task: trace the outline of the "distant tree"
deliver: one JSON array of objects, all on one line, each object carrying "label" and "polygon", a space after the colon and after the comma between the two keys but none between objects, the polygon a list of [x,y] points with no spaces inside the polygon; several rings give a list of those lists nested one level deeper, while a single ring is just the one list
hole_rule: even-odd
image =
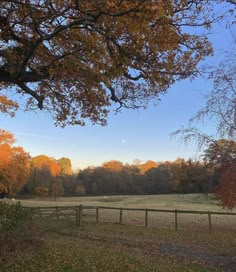
[{"label": "distant tree", "polygon": [[22,187],[26,182],[29,174],[30,158],[29,154],[25,152],[23,148],[19,146],[17,147],[13,145],[15,141],[13,134],[9,132],[4,130],[0,130],[0,195],[7,195],[14,196]]},{"label": "distant tree", "polygon": [[176,192],[185,193],[208,193],[209,189],[209,176],[207,167],[204,164],[197,161],[192,161],[190,158],[187,162],[183,159],[178,158],[177,160],[170,164],[170,170],[172,179],[171,184],[172,182],[172,190]]},{"label": "distant tree", "polygon": [[57,178],[52,178],[50,183],[49,190],[49,195],[54,198],[55,201],[58,198],[56,197],[63,196],[64,194],[64,189],[62,185],[62,183],[59,177],[55,177]]},{"label": "distant tree", "polygon": [[60,175],[61,182],[64,190],[64,195],[67,196],[76,196],[76,187],[77,187],[79,182],[78,181],[77,175],[75,174],[71,174],[73,175],[66,175],[61,177]]},{"label": "distant tree", "polygon": [[[119,107],[134,108],[145,107],[150,100],[157,99],[158,95],[165,92],[174,82],[197,74],[199,61],[212,53],[212,48],[206,36],[190,32],[190,27],[202,27],[209,28],[211,22],[217,19],[211,9],[212,1],[186,0],[175,1],[169,0],[154,1],[146,0],[105,0],[89,1],[85,0],[75,1],[68,0],[64,1],[41,0],[31,1],[27,0],[17,1],[8,1],[2,0],[0,14],[0,88],[10,92],[9,98],[12,92],[28,98],[26,105],[27,109],[38,108],[50,111],[57,125],[75,124],[84,125],[87,118],[94,123],[105,124],[111,102],[118,103]],[[14,111],[18,105],[2,96],[0,110],[7,106],[10,112]]]},{"label": "distant tree", "polygon": [[55,176],[59,175],[61,171],[61,167],[60,166],[55,159],[49,157],[45,155],[39,155],[37,156],[32,158],[32,163],[33,167],[37,169],[37,170],[44,169],[48,169],[49,173],[50,171],[51,176]]},{"label": "distant tree", "polygon": [[65,157],[61,158],[56,162],[60,165],[61,169],[61,175],[71,175],[72,173],[72,166],[71,162],[69,158],[63,158]]},{"label": "distant tree", "polygon": [[85,186],[85,191],[86,189],[87,194],[96,194],[96,179],[94,177],[94,173],[95,169],[88,168],[83,170],[78,173],[78,180],[79,184],[81,184]]},{"label": "distant tree", "polygon": [[121,171],[123,168],[123,163],[115,160],[111,160],[111,161],[106,162],[102,164],[102,168],[108,169],[114,171]]},{"label": "distant tree", "polygon": [[61,168],[60,166],[55,159],[49,157],[45,155],[38,155],[40,156],[33,157],[31,163],[30,174],[27,183],[24,188],[24,192],[27,193],[34,194],[38,195],[38,188],[47,188],[49,194],[51,194],[51,192],[57,190],[51,189],[57,186],[53,185],[59,183],[56,181],[61,172]]},{"label": "distant tree", "polygon": [[76,186],[75,191],[76,195],[82,196],[86,194],[86,190],[84,185],[80,184]]},{"label": "distant tree", "polygon": [[145,174],[146,178],[145,185],[145,193],[152,194],[164,194],[171,193],[171,177],[169,169],[165,165],[161,165],[155,168],[150,168]]},{"label": "distant tree", "polygon": [[151,163],[148,161],[147,165],[153,166],[143,174],[136,165],[123,165],[119,162],[115,161],[110,161],[113,163],[106,162],[105,167],[86,168],[78,174],[78,182],[76,186],[82,187],[82,193],[85,188],[86,194],[93,194],[97,195],[106,194],[160,194],[176,192],[181,193],[208,193],[210,185],[210,179],[208,169],[202,162],[188,160],[187,162],[183,159],[179,158],[173,162],[165,162],[157,164]]},{"label": "distant tree", "polygon": [[153,161],[149,160],[145,162],[145,163],[137,165],[137,166],[140,170],[141,175],[142,174],[146,174],[145,173],[152,168],[156,168],[157,167],[157,163]]},{"label": "distant tree", "polygon": [[49,195],[49,191],[48,187],[43,186],[40,186],[36,187],[34,191],[36,196],[43,197],[47,197]]}]

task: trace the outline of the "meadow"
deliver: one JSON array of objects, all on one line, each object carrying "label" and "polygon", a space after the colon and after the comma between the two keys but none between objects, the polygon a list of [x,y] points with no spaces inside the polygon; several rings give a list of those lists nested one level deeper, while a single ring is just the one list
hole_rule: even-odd
[{"label": "meadow", "polygon": [[[126,271],[147,272],[152,271],[169,272],[232,272],[236,271],[236,216],[232,216],[233,222],[226,218],[221,218],[219,225],[214,218],[214,230],[211,235],[204,226],[205,222],[199,219],[191,222],[181,217],[180,227],[176,233],[172,224],[168,224],[168,220],[165,215],[158,215],[157,221],[153,220],[148,228],[143,228],[143,214],[138,213],[135,215],[130,213],[125,215],[123,224],[119,224],[115,221],[118,214],[101,214],[101,220],[98,224],[92,220],[83,220],[82,226],[78,227],[73,219],[62,219],[58,220],[52,217],[44,218],[34,218],[30,223],[31,234],[29,240],[25,239],[18,249],[18,253],[13,257],[6,257],[4,264],[0,262],[0,270],[4,272],[21,272],[25,271],[32,272],[67,272]],[[193,195],[160,195],[158,196],[111,196],[68,198],[62,198],[55,200],[20,200],[23,206],[60,206],[83,205],[140,208],[154,208],[223,211],[213,196]],[[135,218],[132,222],[131,217]]]},{"label": "meadow", "polygon": [[23,206],[31,207],[56,206],[73,206],[82,204],[82,205],[122,207],[133,208],[152,208],[175,209],[181,209],[213,211],[222,211],[224,210],[219,204],[212,194],[207,195],[199,194],[172,194],[170,195],[141,195],[131,196],[127,195],[117,196],[101,196],[67,197],[57,198],[55,201],[53,198],[49,199],[44,198],[44,199],[37,198],[33,199],[21,199],[20,201]]},{"label": "meadow", "polygon": [[[207,196],[202,194],[173,194],[171,195],[150,195],[128,196],[105,196],[83,197],[70,197],[58,198],[56,201],[51,199],[41,199],[21,200],[21,205],[28,207],[34,207],[77,206],[81,205],[86,206],[129,208],[143,209],[147,208],[152,209],[178,210],[199,211],[222,212],[236,212],[236,210],[226,210],[221,207],[218,202],[212,194]],[[208,220],[207,215],[201,214],[178,214],[179,228],[193,228],[197,230],[208,231]],[[164,226],[172,229],[174,226],[174,217],[173,213],[161,213],[149,212],[149,216],[148,223],[150,227],[157,227]],[[224,228],[234,230],[236,226],[236,216],[232,216],[212,215],[212,222],[215,230]],[[139,211],[125,211],[123,214],[123,223],[131,225],[144,226],[144,213]],[[106,222],[115,223],[119,221],[119,210],[102,210],[100,213],[100,222]],[[94,214],[94,211],[87,210],[85,214],[89,215]],[[95,219],[88,218],[94,221]]]}]

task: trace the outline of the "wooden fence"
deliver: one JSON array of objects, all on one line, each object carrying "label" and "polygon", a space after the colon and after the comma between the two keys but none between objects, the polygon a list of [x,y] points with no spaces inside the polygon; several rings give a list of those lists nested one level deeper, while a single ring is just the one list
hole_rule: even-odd
[{"label": "wooden fence", "polygon": [[[96,206],[86,206],[80,205],[80,206],[48,207],[37,207],[25,208],[32,210],[32,217],[54,217],[59,220],[62,217],[75,220],[76,224],[81,227],[83,221],[86,216],[92,216],[95,222],[100,222],[100,217],[102,210],[118,210],[119,214],[118,219],[118,223],[123,224],[123,217],[124,211],[139,211],[144,213],[144,219],[143,217],[144,226],[148,227],[149,212],[162,213],[169,213],[173,214],[174,218],[174,223],[175,231],[177,231],[179,222],[178,216],[181,214],[191,214],[206,215],[207,217],[209,233],[212,233],[212,215],[223,216],[236,216],[236,213],[230,212],[220,212],[200,211],[178,210],[154,209],[128,208],[124,208]],[[84,213],[88,210],[94,210],[94,213]]]}]

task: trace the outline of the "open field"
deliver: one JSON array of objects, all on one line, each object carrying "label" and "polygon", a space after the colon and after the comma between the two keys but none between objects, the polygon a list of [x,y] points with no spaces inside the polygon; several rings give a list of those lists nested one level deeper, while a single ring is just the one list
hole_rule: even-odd
[{"label": "open field", "polygon": [[57,198],[57,200],[49,199],[34,199],[20,200],[23,206],[33,207],[48,206],[74,206],[82,204],[82,205],[95,206],[109,206],[116,207],[139,208],[149,208],[172,209],[181,209],[211,211],[223,211],[222,207],[218,205],[218,202],[214,199],[213,195],[208,196],[201,194],[173,194],[171,195],[150,195],[128,196],[106,196],[84,197],[69,197]]},{"label": "open field", "polygon": [[[87,206],[112,207],[132,208],[141,209],[145,208],[154,209],[164,209],[168,210],[172,209],[195,211],[230,212],[220,207],[212,195],[208,196],[197,194],[187,194],[185,195],[160,195],[138,196],[106,196],[92,197],[58,198],[57,201],[49,200],[39,200],[35,199],[31,200],[21,200],[22,205],[27,207],[74,206],[84,205]],[[207,215],[201,214],[178,214],[178,228],[188,229],[188,228],[206,232],[208,231],[208,219]],[[174,213],[163,213],[149,212],[148,219],[148,225],[151,227],[160,227],[164,226],[167,228],[174,229]],[[236,216],[232,216],[212,215],[212,223],[214,231],[225,229],[225,231],[230,230],[236,231]],[[123,223],[131,225],[144,226],[144,212],[140,211],[123,211]],[[119,210],[105,210],[101,209],[99,216],[99,221],[104,222],[117,223],[119,220]],[[95,210],[89,210],[84,212],[89,215],[95,215]],[[95,221],[95,217],[90,217],[89,221]],[[231,211],[236,213],[236,210]]]},{"label": "open field", "polygon": [[[123,211],[123,217],[122,224],[118,224],[119,220],[119,210],[107,210],[100,208],[99,213],[99,223],[96,222],[95,210],[84,210],[84,216],[80,227],[76,224],[75,217],[62,217],[50,216],[45,218],[35,217],[29,223],[29,229],[30,235],[28,239],[17,237],[16,246],[12,248],[10,256],[5,256],[2,261],[0,257],[0,272],[7,272],[108,272],[125,272],[130,271],[143,272],[236,272],[236,216],[212,216],[213,232],[209,235],[208,228],[207,215],[198,215],[178,214],[179,225],[178,232],[174,231],[174,215],[167,213],[156,213],[150,212],[148,220],[148,227],[144,228],[144,211]],[[212,196],[208,198],[201,195],[162,195],[158,196],[120,196],[65,198],[61,198],[56,201],[48,200],[21,200],[22,205],[30,207],[65,206],[74,206],[85,205],[105,207],[144,208],[213,211],[224,211],[217,203]]]},{"label": "open field", "polygon": [[[93,223],[84,225],[80,228],[68,220],[56,220],[50,219],[34,219],[31,224],[37,227],[32,240],[19,244],[24,245],[24,251],[18,250],[18,256],[13,261],[9,261],[4,264],[0,262],[0,271],[5,272],[92,272],[100,271],[103,272],[124,272],[128,271],[145,272],[236,272],[236,238],[233,232],[223,232],[219,235],[214,233],[210,235],[206,233],[196,233],[189,229],[183,231],[175,232],[164,228],[160,229],[114,224]],[[33,243],[36,247],[32,248]]]}]

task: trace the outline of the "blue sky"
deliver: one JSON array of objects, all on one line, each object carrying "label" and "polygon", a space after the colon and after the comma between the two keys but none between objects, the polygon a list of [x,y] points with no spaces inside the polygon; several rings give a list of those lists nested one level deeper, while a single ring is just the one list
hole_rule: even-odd
[{"label": "blue sky", "polygon": [[[51,118],[46,113],[38,112],[25,112],[21,110],[18,111],[15,118],[0,116],[0,127],[10,131],[14,134],[17,141],[17,145],[20,145],[33,156],[43,154],[57,159],[63,157],[67,157],[71,159],[74,169],[80,169],[89,166],[96,166],[101,164],[102,162],[114,159],[124,162],[132,163],[134,159],[140,159],[141,161],[152,160],[157,161],[174,160],[178,157],[186,158],[195,157],[199,154],[193,145],[185,146],[175,139],[170,139],[170,133],[186,125],[188,121],[204,103],[203,95],[211,88],[211,83],[203,79],[198,78],[192,82],[188,80],[176,83],[165,95],[161,96],[161,100],[157,107],[151,106],[146,110],[124,110],[118,114],[110,113],[107,127],[101,127],[97,125],[88,125],[84,127],[67,127],[63,128],[55,127]],[[210,36],[212,42],[215,50],[215,56],[207,60],[207,63],[213,63],[218,61],[221,57],[221,50],[226,49],[231,47],[231,39],[229,30],[222,23],[215,25]],[[210,123],[206,124],[208,130],[212,129]]]}]

